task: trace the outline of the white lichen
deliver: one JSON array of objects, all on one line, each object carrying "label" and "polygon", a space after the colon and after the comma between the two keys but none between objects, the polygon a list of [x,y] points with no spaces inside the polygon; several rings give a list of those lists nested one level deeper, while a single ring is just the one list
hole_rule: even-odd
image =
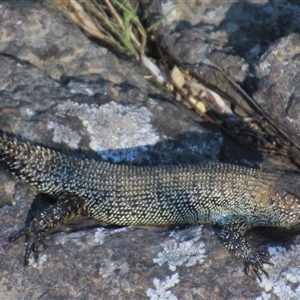
[{"label": "white lichen", "polygon": [[43,265],[47,260],[48,256],[47,254],[42,254],[42,255],[38,257],[40,258],[39,259],[37,263],[36,260],[31,256],[30,255],[28,263],[30,267],[38,269],[41,269]]},{"label": "white lichen", "polygon": [[286,299],[293,300],[300,299],[300,245],[292,245],[290,251],[283,247],[269,247],[268,250],[271,257],[270,260],[275,266],[270,266],[266,265],[265,267],[269,274],[269,280],[265,276],[261,282],[257,281],[261,287],[265,290],[262,295],[256,298],[256,300],[263,300],[270,299],[272,295],[276,295],[280,299]]},{"label": "white lichen", "polygon": [[75,244],[80,247],[84,247],[85,243],[82,240],[82,238],[87,234],[83,231],[76,231],[74,232],[68,232],[68,234],[62,234],[55,236],[54,241],[55,244],[58,245],[60,244],[63,245],[71,242]]},{"label": "white lichen", "polygon": [[[162,243],[163,251],[159,252],[157,257],[153,259],[154,263],[161,265],[167,262],[171,271],[175,271],[178,266],[184,265],[189,267],[194,265],[197,263],[203,263],[206,256],[204,248],[205,244],[199,240],[201,236],[202,232],[202,226],[195,227],[185,230],[186,235],[178,232],[179,231],[174,231],[169,234],[173,238]],[[187,240],[187,235],[191,235],[190,236]]]},{"label": "white lichen", "polygon": [[93,96],[94,94],[94,92],[89,88],[85,88],[84,90],[86,91],[88,96]]},{"label": "white lichen", "polygon": [[262,296],[257,297],[256,300],[269,300],[271,298],[271,294],[264,292],[260,295]]},{"label": "white lichen", "polygon": [[155,130],[150,123],[152,114],[147,108],[139,104],[123,105],[113,101],[103,105],[99,106],[84,104],[79,104],[69,100],[59,105],[59,111],[58,115],[62,117],[66,115],[77,117],[81,120],[86,129],[90,135],[90,145],[91,149],[100,154],[103,159],[112,159],[115,163],[123,160],[132,161],[140,151],[146,151],[145,145],[151,145],[155,144],[159,141],[159,137]]},{"label": "white lichen", "polygon": [[154,278],[153,283],[155,287],[155,289],[149,288],[147,291],[147,296],[152,300],[175,300],[179,299],[169,290],[173,287],[180,281],[179,278],[178,273],[176,273],[171,276],[167,276],[167,277],[165,281]]},{"label": "white lichen", "polygon": [[111,276],[115,276],[117,274],[114,272],[118,271],[118,275],[123,275],[129,272],[129,267],[128,263],[121,260],[116,261],[112,261],[108,259],[105,259],[105,260],[101,262],[101,266],[99,270],[99,274],[104,278],[107,278]]},{"label": "white lichen", "polygon": [[178,17],[177,14],[176,6],[173,1],[169,0],[169,1],[161,3],[161,12],[163,16],[167,15],[165,19],[163,19],[163,22],[166,24],[170,24]]},{"label": "white lichen", "polygon": [[53,129],[53,141],[57,143],[66,143],[70,148],[74,149],[78,149],[79,141],[80,143],[81,138],[79,134],[68,127],[57,123],[52,121],[49,121],[47,125],[47,129]]},{"label": "white lichen", "polygon": [[95,242],[98,244],[102,245],[104,242],[106,237],[111,236],[113,235],[127,230],[128,227],[122,227],[124,228],[112,229],[99,228],[96,230],[95,237]]},{"label": "white lichen", "polygon": [[94,96],[95,93],[92,88],[90,88],[88,84],[83,83],[79,83],[75,81],[70,81],[68,85],[69,91],[70,93],[75,94],[81,94],[89,96]]},{"label": "white lichen", "polygon": [[30,117],[34,115],[34,111],[31,109],[30,108],[26,108],[25,111],[28,117],[29,116]]}]

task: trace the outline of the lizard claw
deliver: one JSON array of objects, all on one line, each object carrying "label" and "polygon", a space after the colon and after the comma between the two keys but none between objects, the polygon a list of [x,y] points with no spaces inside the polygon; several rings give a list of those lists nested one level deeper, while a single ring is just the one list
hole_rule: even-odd
[{"label": "lizard claw", "polygon": [[42,245],[45,249],[46,245],[46,240],[45,233],[41,231],[37,232],[36,232],[29,234],[27,234],[26,239],[25,249],[24,266],[28,266],[29,259],[31,252],[33,255],[34,261],[37,263],[39,259],[39,246]]},{"label": "lizard claw", "polygon": [[26,228],[24,227],[22,228],[17,230],[13,232],[9,235],[9,242],[13,242],[19,238],[20,237],[26,234]]},{"label": "lizard claw", "polygon": [[46,245],[46,237],[44,232],[40,231],[31,231],[28,227],[24,227],[12,233],[9,237],[9,242],[12,242],[24,235],[26,235],[25,252],[24,262],[24,266],[27,267],[29,263],[29,259],[32,252],[32,254],[34,259],[37,264],[39,257],[39,246],[42,245],[45,249]]},{"label": "lizard claw", "polygon": [[247,276],[249,273],[249,268],[251,265],[253,269],[260,282],[262,282],[262,273],[268,278],[269,278],[269,274],[268,273],[264,268],[263,264],[268,264],[273,266],[273,263],[272,263],[268,260],[264,258],[267,254],[263,251],[253,251],[247,255],[244,260],[244,270]]},{"label": "lizard claw", "polygon": [[31,253],[36,263],[38,262],[39,256],[39,249],[41,245],[46,247],[46,233],[48,229],[53,228],[56,224],[65,219],[81,213],[82,213],[83,202],[82,198],[72,194],[66,193],[61,195],[55,205],[50,206],[41,213],[35,217],[27,224],[22,228],[20,230],[16,231],[9,236],[9,241],[12,242],[24,235],[26,236],[24,266],[28,266],[29,260]]}]

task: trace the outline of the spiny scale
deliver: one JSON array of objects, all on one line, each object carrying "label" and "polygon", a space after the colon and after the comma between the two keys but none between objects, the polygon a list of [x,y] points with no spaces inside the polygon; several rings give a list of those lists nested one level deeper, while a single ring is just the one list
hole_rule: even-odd
[{"label": "spiny scale", "polygon": [[57,199],[57,203],[46,210],[29,224],[11,236],[9,240],[14,240],[24,234],[28,237],[25,258],[26,265],[31,252],[38,258],[38,245],[44,242],[44,232],[62,220],[80,214],[84,214],[111,224],[122,225],[155,225],[211,223],[221,226],[220,240],[229,249],[244,260],[246,273],[251,265],[260,279],[262,272],[266,274],[262,264],[270,262],[263,258],[263,253],[255,250],[247,243],[243,236],[248,229],[259,226],[267,226],[290,227],[298,223],[300,218],[299,207],[300,175],[295,173],[270,172],[221,163],[213,164],[177,166],[142,167],[126,165],[116,165],[100,161],[70,157],[45,147],[35,146],[19,141],[9,134],[0,132],[0,160],[11,172],[22,180],[34,186],[41,192],[51,195]]}]

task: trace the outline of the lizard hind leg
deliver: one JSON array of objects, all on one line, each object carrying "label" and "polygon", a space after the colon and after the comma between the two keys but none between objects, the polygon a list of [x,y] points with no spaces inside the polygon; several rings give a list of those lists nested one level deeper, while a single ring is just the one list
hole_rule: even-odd
[{"label": "lizard hind leg", "polygon": [[29,260],[31,252],[35,261],[38,262],[39,250],[40,246],[46,246],[46,231],[56,226],[56,225],[64,220],[68,219],[80,214],[83,214],[83,199],[75,195],[68,193],[63,193],[57,197],[57,202],[53,205],[47,208],[42,212],[31,220],[30,222],[20,229],[12,233],[9,237],[9,242],[12,242],[24,235],[26,236],[24,266],[28,266]]},{"label": "lizard hind leg", "polygon": [[249,244],[244,238],[244,234],[247,230],[252,228],[252,225],[248,222],[246,217],[234,216],[234,217],[222,220],[219,224],[222,228],[219,237],[220,240],[227,249],[234,252],[235,256],[242,258],[244,262],[244,270],[247,276],[249,272],[249,268],[251,265],[255,273],[260,281],[262,280],[262,272],[268,279],[268,274],[263,265],[264,264],[274,265],[270,261],[266,259],[266,253],[263,251],[258,251],[252,248]]}]

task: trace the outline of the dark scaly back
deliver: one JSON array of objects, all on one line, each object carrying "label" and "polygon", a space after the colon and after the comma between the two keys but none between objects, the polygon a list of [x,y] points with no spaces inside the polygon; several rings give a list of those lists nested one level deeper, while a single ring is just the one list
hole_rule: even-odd
[{"label": "dark scaly back", "polygon": [[[249,168],[227,164],[209,164],[173,166],[139,167],[127,165],[116,165],[96,162],[90,169],[88,176],[81,176],[82,180],[78,182],[77,189],[82,185],[81,190],[92,216],[110,223],[116,223],[120,225],[137,224],[171,224],[215,222],[227,215],[242,215],[246,216],[256,214],[255,209],[259,215],[264,216],[263,223],[272,209],[268,204],[275,184],[280,175]],[[83,161],[83,175],[87,164]]]}]

